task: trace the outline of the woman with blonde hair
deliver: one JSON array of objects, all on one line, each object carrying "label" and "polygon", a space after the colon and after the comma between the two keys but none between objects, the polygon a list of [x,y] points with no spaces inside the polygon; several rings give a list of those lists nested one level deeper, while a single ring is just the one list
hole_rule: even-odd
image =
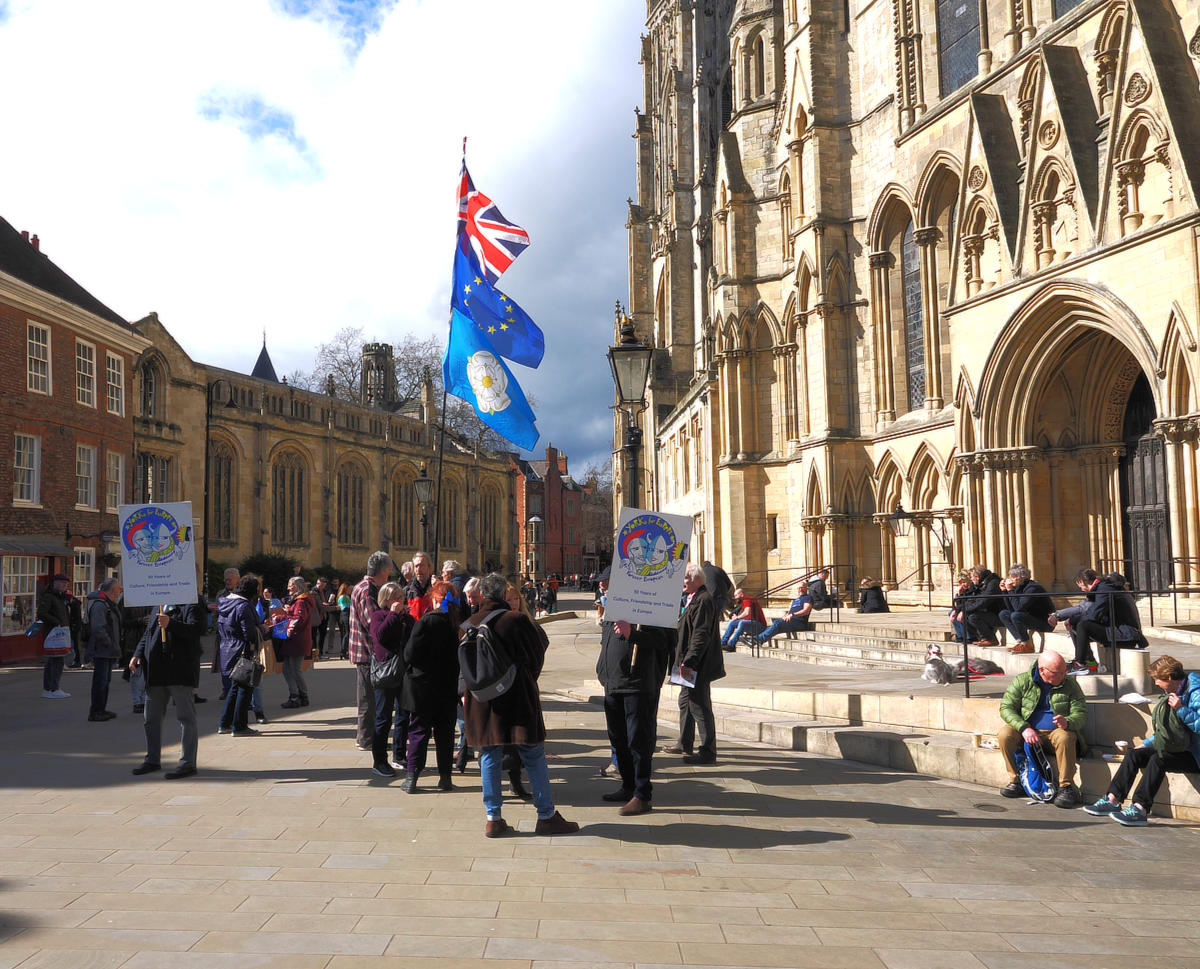
[{"label": "woman with blonde hair", "polygon": [[304,579],[295,574],[288,580],[287,589],[291,598],[285,610],[286,618],[286,638],[276,637],[283,670],[283,675],[289,690],[289,699],[280,706],[287,709],[309,706],[308,690],[302,671],[303,661],[312,654],[312,625],[315,608],[314,600]]}]

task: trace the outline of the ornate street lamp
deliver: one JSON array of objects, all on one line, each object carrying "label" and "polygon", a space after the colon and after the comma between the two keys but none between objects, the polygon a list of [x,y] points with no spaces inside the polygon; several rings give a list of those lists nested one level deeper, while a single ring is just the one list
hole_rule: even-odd
[{"label": "ornate street lamp", "polygon": [[237,405],[234,399],[234,387],[227,378],[218,378],[206,386],[206,409],[204,442],[205,454],[203,499],[203,567],[202,593],[207,596],[208,592],[210,512],[210,469],[211,465],[210,444],[210,430],[213,406],[214,392],[219,385],[223,383],[229,386],[229,398],[223,406],[227,410],[237,410]]},{"label": "ornate street lamp", "polygon": [[420,522],[422,529],[422,552],[428,548],[427,524],[427,509],[433,497],[434,481],[427,474],[426,466],[422,465],[419,476],[413,482],[415,496],[421,508],[421,517]]},{"label": "ornate street lamp", "polygon": [[616,316],[621,336],[618,344],[609,348],[608,355],[617,395],[617,407],[625,417],[625,430],[623,443],[629,480],[624,492],[627,506],[637,507],[641,506],[638,460],[641,445],[642,431],[637,422],[638,415],[646,408],[645,393],[653,356],[653,348],[644,344],[637,338],[633,324],[618,301],[616,305]]},{"label": "ornate street lamp", "polygon": [[897,502],[895,509],[892,514],[888,519],[888,523],[892,529],[894,535],[899,538],[904,537],[908,534],[911,526],[912,515],[904,510],[901,503]]}]

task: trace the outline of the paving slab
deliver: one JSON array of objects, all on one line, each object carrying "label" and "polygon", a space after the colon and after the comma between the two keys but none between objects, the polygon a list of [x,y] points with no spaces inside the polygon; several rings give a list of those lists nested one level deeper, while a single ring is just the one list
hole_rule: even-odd
[{"label": "paving slab", "polygon": [[[505,814],[518,831],[506,839],[485,840],[477,767],[454,777],[455,791],[408,794],[370,777],[370,756],[353,748],[354,670],[340,661],[321,663],[310,675],[312,707],[282,712],[283,683],[267,679],[268,723],[254,739],[215,735],[216,679],[204,677],[199,775],[179,782],[129,774],[142,758],[144,735],[117,680],[111,705],[121,716],[105,725],[86,721],[88,673],[67,672],[68,701],[41,701],[37,669],[0,669],[7,738],[0,757],[0,969],[677,969],[681,966],[882,969],[1006,969],[1137,964],[1150,967],[1195,965],[1200,945],[1200,878],[1179,860],[1198,857],[1200,828],[1168,819],[1136,831],[1074,811],[1001,800],[994,789],[722,737],[718,765],[695,769],[666,754],[656,759],[655,812],[626,820],[600,798],[613,784],[595,776],[608,751],[600,708],[555,692],[592,676],[598,636],[585,620],[561,620],[550,625],[552,644],[543,681],[553,793],[563,814],[584,824],[579,837],[537,838],[530,803],[507,800]],[[729,678],[748,686],[808,681],[798,664],[731,657]],[[830,689],[853,682],[843,670],[813,672]]]}]

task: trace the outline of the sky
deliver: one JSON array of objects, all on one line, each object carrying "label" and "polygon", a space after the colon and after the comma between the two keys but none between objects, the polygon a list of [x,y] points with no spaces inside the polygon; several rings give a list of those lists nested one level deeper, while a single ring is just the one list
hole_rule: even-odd
[{"label": "sky", "polygon": [[627,302],[626,198],[634,193],[634,108],[641,102],[640,41],[646,7],[642,0],[212,0],[200,4],[139,0],[0,0],[0,117],[7,150],[0,154],[0,217],[38,236],[44,253],[115,312],[134,322],[153,310],[193,359],[249,373],[265,336],[278,374],[312,369],[315,348],[343,327],[362,327],[369,339],[396,343],[407,333],[445,335],[455,223],[455,197],[464,134],[473,181],[533,242],[498,283],[546,332],[547,353],[538,371],[513,367],[518,382],[537,400],[539,458],[548,442],[570,456],[572,471],[609,459],[613,389],[605,352],[612,339],[614,302]]}]

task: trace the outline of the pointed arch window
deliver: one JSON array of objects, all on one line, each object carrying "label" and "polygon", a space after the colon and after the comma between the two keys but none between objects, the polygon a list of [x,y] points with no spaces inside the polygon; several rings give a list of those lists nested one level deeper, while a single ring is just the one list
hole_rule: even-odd
[{"label": "pointed arch window", "polygon": [[141,366],[141,382],[142,388],[141,415],[145,418],[153,418],[161,420],[163,416],[163,405],[157,367],[152,362],[148,361]]},{"label": "pointed arch window", "polygon": [[339,544],[351,546],[361,546],[365,544],[364,536],[365,500],[365,478],[360,467],[354,464],[345,464],[339,471],[337,482],[337,537]]},{"label": "pointed arch window", "polygon": [[780,214],[782,241],[782,254],[785,261],[790,261],[793,257],[792,218],[792,202],[791,183],[789,175],[785,172],[780,182]]},{"label": "pointed arch window", "polygon": [[460,507],[460,491],[457,482],[448,481],[444,484],[441,507],[440,544],[445,549],[460,549],[459,519]]},{"label": "pointed arch window", "polygon": [[302,459],[297,453],[288,451],[280,455],[272,465],[272,540],[277,545],[305,545],[307,531],[307,480],[306,469]]},{"label": "pointed arch window", "polygon": [[234,487],[234,456],[229,446],[223,443],[215,443],[210,454],[210,470],[211,520],[210,524],[212,539],[219,541],[233,541],[233,504],[235,496]]},{"label": "pointed arch window", "polygon": [[754,43],[752,59],[752,97],[759,98],[765,94],[765,47],[764,38],[760,35]]},{"label": "pointed arch window", "polygon": [[392,526],[391,533],[394,544],[404,549],[417,548],[415,526],[421,516],[413,485],[413,477],[410,473],[398,477],[393,481],[392,510]]},{"label": "pointed arch window", "polygon": [[481,533],[483,541],[485,555],[498,558],[500,550],[500,497],[493,489],[489,488],[483,494],[481,505]]},{"label": "pointed arch window", "polygon": [[981,48],[980,35],[979,4],[973,0],[937,0],[937,18],[941,96],[946,97],[974,78],[978,72],[978,56]]},{"label": "pointed arch window", "polygon": [[904,323],[908,410],[915,410],[923,406],[925,397],[925,353],[922,311],[922,293],[920,259],[920,249],[915,239],[914,223],[910,219],[902,237],[901,256],[901,273]]},{"label": "pointed arch window", "polygon": [[1063,16],[1080,5],[1084,0],[1054,0],[1053,5],[1053,14],[1056,19]]}]

